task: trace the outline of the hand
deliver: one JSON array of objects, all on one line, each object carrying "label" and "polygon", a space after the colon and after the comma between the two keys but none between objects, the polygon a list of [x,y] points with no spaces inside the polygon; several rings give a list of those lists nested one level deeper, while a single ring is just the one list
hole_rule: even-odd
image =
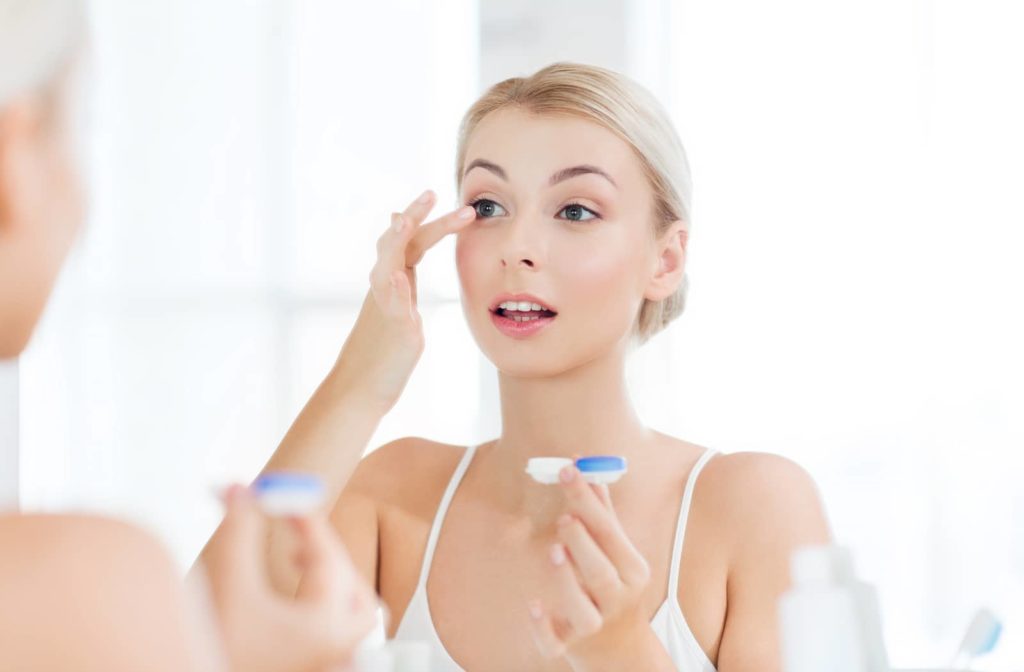
[{"label": "hand", "polygon": [[434,194],[429,190],[402,213],[392,213],[392,224],[379,238],[377,244],[378,259],[369,276],[371,286],[355,324],[345,343],[335,368],[345,383],[369,394],[371,401],[385,414],[396,403],[422,353],[424,345],[422,321],[417,309],[415,267],[430,248],[449,234],[457,232],[475,219],[475,210],[470,206],[465,206],[426,224],[421,224],[433,206]]},{"label": "hand", "polygon": [[213,605],[232,672],[295,672],[326,668],[349,660],[357,644],[376,623],[376,595],[358,575],[342,545],[322,514],[290,519],[300,542],[295,562],[305,571],[294,600],[280,595],[272,588],[263,562],[267,522],[248,489],[242,486],[232,486],[225,497],[227,509],[218,546],[210,548],[204,563]]},{"label": "hand", "polygon": [[558,542],[550,548],[550,558],[558,587],[547,604],[536,598],[529,606],[534,639],[542,654],[549,658],[566,656],[575,667],[586,667],[586,660],[597,660],[640,642],[650,642],[650,627],[642,607],[642,598],[650,579],[648,563],[628,538],[614,511],[607,486],[587,484],[575,466],[568,466],[560,474],[561,486],[566,496],[568,511],[556,521]]}]

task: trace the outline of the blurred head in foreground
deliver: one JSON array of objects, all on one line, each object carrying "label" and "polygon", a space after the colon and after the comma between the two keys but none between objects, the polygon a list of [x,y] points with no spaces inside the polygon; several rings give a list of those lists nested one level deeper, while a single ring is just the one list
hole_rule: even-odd
[{"label": "blurred head in foreground", "polygon": [[76,102],[85,34],[84,8],[77,0],[0,0],[0,359],[17,357],[26,345],[36,325],[85,214],[76,151],[75,121],[80,105]]}]

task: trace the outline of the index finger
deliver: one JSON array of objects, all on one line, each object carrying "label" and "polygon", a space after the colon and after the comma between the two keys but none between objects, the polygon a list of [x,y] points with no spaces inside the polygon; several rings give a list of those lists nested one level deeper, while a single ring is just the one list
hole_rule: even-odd
[{"label": "index finger", "polygon": [[467,205],[459,208],[429,223],[422,225],[417,231],[406,247],[406,267],[411,268],[417,265],[427,251],[447,235],[459,231],[475,219],[476,210],[472,207]]},{"label": "index finger", "polygon": [[[417,233],[421,223],[433,208],[435,197],[433,191],[428,189],[414,201],[401,213],[396,212],[392,213],[392,225],[378,239],[377,248],[379,260],[378,266],[385,271],[384,275],[389,277],[394,270],[403,270],[403,267],[411,268],[404,258],[411,238]],[[401,220],[401,229],[397,230],[394,225]]]},{"label": "index finger", "polygon": [[606,506],[600,495],[585,481],[577,468],[573,466],[566,466],[559,475],[570,509],[581,520],[593,538],[615,567],[624,583],[631,585],[643,582],[647,567],[646,562],[627,536],[613,510]]},{"label": "index finger", "polygon": [[433,190],[427,189],[414,201],[408,205],[406,209],[402,213],[407,223],[411,223],[413,227],[419,226],[433,208],[435,196]]}]

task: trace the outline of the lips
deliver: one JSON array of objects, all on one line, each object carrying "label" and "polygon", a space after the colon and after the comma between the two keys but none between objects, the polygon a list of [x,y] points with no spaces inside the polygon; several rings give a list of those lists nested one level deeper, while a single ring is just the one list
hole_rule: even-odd
[{"label": "lips", "polygon": [[[494,298],[489,307],[491,321],[499,331],[508,337],[521,340],[530,337],[539,332],[554,321],[558,311],[546,300],[530,293],[504,293]],[[526,302],[532,304],[537,304],[545,308],[541,311],[506,311],[500,308],[501,304],[507,302]]]},{"label": "lips", "polygon": [[522,339],[528,338],[536,334],[557,319],[553,313],[549,313],[544,316],[522,321],[517,321],[504,315],[502,310],[495,310],[490,315],[492,322],[500,332],[511,338]]}]

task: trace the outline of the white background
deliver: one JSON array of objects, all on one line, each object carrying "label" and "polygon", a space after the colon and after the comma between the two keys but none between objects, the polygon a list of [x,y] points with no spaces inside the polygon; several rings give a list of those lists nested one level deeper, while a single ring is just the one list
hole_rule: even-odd
[{"label": "white background", "polygon": [[[987,669],[1012,669],[1024,662],[1024,358],[1021,354],[1024,145],[1024,11],[1017,2],[745,0],[435,3],[391,0],[361,5],[314,1],[127,3],[94,1],[94,123],[90,222],[21,371],[20,496],[26,510],[84,508],[128,517],[160,534],[184,568],[193,560],[218,519],[211,485],[253,477],[336,355],[361,303],[376,239],[391,213],[429,186],[440,195],[439,211],[454,205],[455,130],[462,113],[487,85],[562,58],[614,66],[649,86],[669,107],[691,158],[695,187],[688,308],[680,320],[638,354],[629,373],[639,408],[651,426],[724,451],[759,450],[787,455],[806,467],[819,483],[837,538],[853,547],[859,571],[880,589],[891,658],[900,667],[946,663],[976,606],[990,605],[1004,618],[1007,634]],[[450,240],[426,259],[421,276],[428,347],[403,399],[381,425],[369,448],[410,433],[465,444],[498,433],[493,370],[479,354],[461,316]]]}]

